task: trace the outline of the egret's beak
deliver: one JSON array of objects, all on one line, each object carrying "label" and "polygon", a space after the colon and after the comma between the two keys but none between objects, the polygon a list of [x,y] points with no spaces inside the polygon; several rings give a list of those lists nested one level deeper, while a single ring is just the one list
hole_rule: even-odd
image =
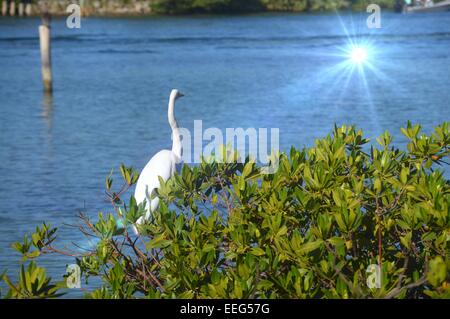
[{"label": "egret's beak", "polygon": [[179,92],[178,93],[179,97],[181,97],[185,96],[183,93]]}]

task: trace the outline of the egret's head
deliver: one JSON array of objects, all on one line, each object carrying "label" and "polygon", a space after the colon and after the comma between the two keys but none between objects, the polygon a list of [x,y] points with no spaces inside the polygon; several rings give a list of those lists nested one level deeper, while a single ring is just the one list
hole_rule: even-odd
[{"label": "egret's head", "polygon": [[171,92],[171,97],[176,100],[177,99],[185,95],[183,94],[179,91],[177,89],[173,89]]}]

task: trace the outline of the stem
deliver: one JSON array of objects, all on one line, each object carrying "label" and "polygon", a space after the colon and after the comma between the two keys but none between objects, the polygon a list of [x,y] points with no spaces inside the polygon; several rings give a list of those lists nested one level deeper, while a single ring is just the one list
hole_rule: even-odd
[{"label": "stem", "polygon": [[389,299],[397,297],[403,290],[407,289],[411,289],[422,285],[426,283],[427,281],[426,277],[424,276],[422,276],[417,282],[413,283],[410,284],[403,287],[398,287],[394,289],[388,294],[383,298],[388,299]]},{"label": "stem", "polygon": [[381,219],[380,208],[378,200],[378,196],[376,199],[376,209],[375,213],[377,217],[378,235],[378,263],[381,270],[382,262],[382,238]]}]

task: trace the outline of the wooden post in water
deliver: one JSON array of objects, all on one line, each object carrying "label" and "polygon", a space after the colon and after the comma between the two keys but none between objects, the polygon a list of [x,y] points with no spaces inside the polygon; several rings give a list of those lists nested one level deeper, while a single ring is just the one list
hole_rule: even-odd
[{"label": "wooden post in water", "polygon": [[10,10],[9,12],[10,16],[15,16],[15,12],[16,10],[15,5],[15,1],[11,1],[10,4]]},{"label": "wooden post in water", "polygon": [[44,88],[44,92],[51,93],[52,91],[52,81],[51,58],[51,46],[50,23],[50,15],[46,6],[45,7],[42,18],[42,23],[39,27],[40,46],[42,67],[42,76]]},{"label": "wooden post in water", "polygon": [[31,3],[27,2],[25,6],[25,15],[27,16],[31,16],[32,12],[32,7]]},{"label": "wooden post in water", "polygon": [[8,2],[7,0],[3,0],[2,3],[2,8],[1,10],[2,16],[6,16],[7,15],[8,7]]},{"label": "wooden post in water", "polygon": [[19,2],[18,7],[18,14],[21,18],[24,14],[24,4],[23,2]]}]

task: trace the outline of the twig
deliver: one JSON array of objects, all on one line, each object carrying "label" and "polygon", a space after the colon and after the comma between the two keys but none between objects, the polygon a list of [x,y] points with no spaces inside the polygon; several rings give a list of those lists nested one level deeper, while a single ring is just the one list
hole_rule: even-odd
[{"label": "twig", "polygon": [[402,281],[405,276],[406,271],[408,266],[409,258],[410,257],[406,256],[403,265],[403,270],[399,275],[397,286],[397,289],[401,287],[401,285]]},{"label": "twig", "polygon": [[406,289],[406,290],[414,288],[422,285],[426,283],[427,281],[426,277],[424,276],[422,276],[418,281],[410,284],[403,287],[397,287],[384,297],[385,299],[389,299],[394,298],[399,295],[402,291]]},{"label": "twig", "polygon": [[375,213],[377,217],[378,233],[378,263],[381,270],[382,264],[382,240],[381,221],[380,208],[379,206],[378,197],[376,197],[376,208]]}]

